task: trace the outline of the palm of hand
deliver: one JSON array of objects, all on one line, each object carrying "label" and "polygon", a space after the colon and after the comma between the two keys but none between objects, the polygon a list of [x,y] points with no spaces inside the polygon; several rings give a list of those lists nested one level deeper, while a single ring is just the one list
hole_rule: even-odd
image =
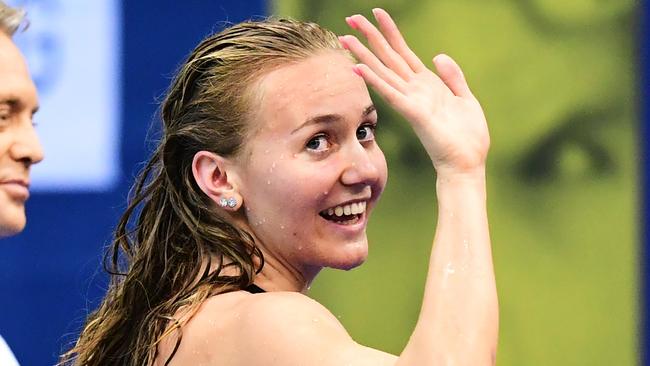
[{"label": "palm of hand", "polygon": [[343,46],[348,49],[364,64],[355,65],[355,71],[371,86],[397,111],[409,121],[428,153],[438,173],[462,173],[484,168],[485,161],[490,142],[486,121],[481,106],[469,89],[459,66],[447,55],[438,55],[433,61],[439,76],[427,68],[407,46],[395,24],[387,13],[380,9],[373,10],[382,32],[360,14],[346,19],[350,25],[364,34],[368,40],[373,52],[369,50],[353,36],[340,37]]},{"label": "palm of hand", "polygon": [[411,124],[419,137],[433,162],[436,170],[453,169],[464,171],[468,171],[484,165],[490,141],[486,121],[481,106],[472,95],[465,97],[454,95],[448,87],[431,71],[427,69],[416,74],[407,84],[408,88],[403,91],[404,97],[402,103],[393,105]]}]

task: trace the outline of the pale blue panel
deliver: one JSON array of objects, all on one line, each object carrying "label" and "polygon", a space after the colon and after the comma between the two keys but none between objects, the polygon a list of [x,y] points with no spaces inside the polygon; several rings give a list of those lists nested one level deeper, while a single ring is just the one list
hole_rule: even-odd
[{"label": "pale blue panel", "polygon": [[33,168],[33,188],[38,191],[105,191],[113,188],[119,176],[119,143],[121,78],[120,69],[121,52],[120,37],[120,2],[115,0],[32,0],[10,2],[27,9],[30,24],[28,29],[15,35],[15,40],[26,56],[31,72],[39,90],[41,108],[36,117],[37,129],[45,150],[45,160]]}]

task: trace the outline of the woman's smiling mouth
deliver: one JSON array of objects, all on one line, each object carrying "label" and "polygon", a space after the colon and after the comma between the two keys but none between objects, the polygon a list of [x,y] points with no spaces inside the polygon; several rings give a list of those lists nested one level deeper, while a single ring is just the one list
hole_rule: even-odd
[{"label": "woman's smiling mouth", "polygon": [[340,225],[352,225],[358,223],[363,217],[366,211],[367,203],[366,201],[361,201],[359,202],[353,202],[329,208],[320,212],[320,216],[327,220]]}]

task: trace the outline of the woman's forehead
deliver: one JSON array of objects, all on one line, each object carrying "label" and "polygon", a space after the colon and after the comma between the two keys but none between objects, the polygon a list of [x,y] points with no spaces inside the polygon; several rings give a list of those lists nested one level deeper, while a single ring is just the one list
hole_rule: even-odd
[{"label": "woman's forehead", "polygon": [[259,84],[260,88],[259,109],[262,118],[269,119],[291,120],[297,122],[304,120],[315,114],[335,113],[344,114],[348,109],[352,114],[357,109],[364,109],[371,101],[363,79],[352,71],[353,63],[345,53],[338,51],[332,51],[313,56],[305,60],[275,69],[262,77]]}]

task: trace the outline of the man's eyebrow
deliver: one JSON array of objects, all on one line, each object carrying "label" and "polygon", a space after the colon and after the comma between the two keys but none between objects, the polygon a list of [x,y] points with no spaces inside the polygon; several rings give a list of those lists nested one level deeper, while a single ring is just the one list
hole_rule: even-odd
[{"label": "man's eyebrow", "polygon": [[[9,97],[0,98],[0,105],[7,105],[11,108],[20,108],[23,104],[20,99],[11,96]],[[37,105],[31,110],[31,114],[33,115],[38,112],[38,111],[40,107],[41,106]]]},{"label": "man's eyebrow", "polygon": [[9,97],[1,98],[0,96],[0,104],[5,104],[10,106],[14,106],[18,104],[19,104],[19,100],[17,98]]},{"label": "man's eyebrow", "polygon": [[[306,121],[291,132],[292,134],[301,129],[307,126],[315,124],[331,123],[344,119],[340,114],[326,114],[324,115],[318,115],[310,118],[306,120]],[[376,107],[372,104],[366,107],[362,113],[361,118],[365,118],[373,112],[376,111]]]}]

